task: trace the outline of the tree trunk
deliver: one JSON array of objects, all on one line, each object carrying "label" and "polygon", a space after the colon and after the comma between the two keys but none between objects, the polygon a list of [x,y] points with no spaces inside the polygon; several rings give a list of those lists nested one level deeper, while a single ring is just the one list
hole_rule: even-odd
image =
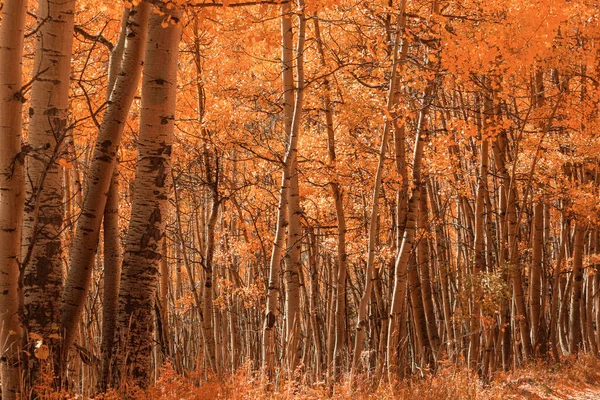
[{"label": "tree trunk", "polygon": [[582,342],[581,320],[580,303],[582,296],[583,270],[583,255],[585,236],[585,228],[579,220],[575,226],[575,236],[573,248],[573,279],[569,320],[569,353],[576,354],[581,350]]},{"label": "tree trunk", "polygon": [[421,232],[421,237],[419,241],[418,254],[418,262],[421,284],[421,293],[423,305],[427,325],[427,333],[432,352],[434,363],[439,360],[440,341],[434,307],[434,301],[431,286],[430,264],[429,231],[429,216],[427,202],[427,187],[424,183],[421,187],[419,213],[419,229]]},{"label": "tree trunk", "polygon": [[[100,376],[98,380],[98,388],[102,391],[106,390],[110,373],[110,368],[112,356],[112,347],[116,322],[121,271],[122,255],[120,243],[119,220],[119,175],[118,166],[116,164],[107,196],[107,201],[103,216],[104,236],[104,279],[102,309],[102,323],[101,364]],[[120,34],[116,45],[111,52],[109,63],[109,71],[106,98],[109,99],[120,70],[125,43],[125,38],[129,9],[125,9],[122,18],[122,24]]]},{"label": "tree trunk", "polygon": [[87,191],[79,219],[71,253],[71,260],[61,304],[61,327],[64,331],[62,357],[64,362],[75,335],[89,289],[99,233],[107,198],[105,194],[109,191],[116,159],[116,155],[130,107],[138,85],[146,41],[150,4],[142,1],[138,6],[132,7],[127,23],[127,32],[121,72],[117,78],[100,129],[87,179]]},{"label": "tree trunk", "polygon": [[287,223],[288,197],[292,159],[296,157],[297,136],[291,136],[294,105],[292,60],[293,56],[292,27],[290,14],[291,8],[289,1],[281,5],[282,61],[283,102],[284,118],[284,134],[287,145],[287,149],[284,161],[275,234],[270,262],[267,301],[263,329],[263,339],[262,348],[263,368],[270,378],[274,373],[276,355],[275,344],[275,325],[277,321],[281,274],[281,264]]},{"label": "tree trunk", "polygon": [[173,137],[177,74],[178,46],[181,32],[178,11],[172,10],[165,13],[177,24],[169,24],[165,29],[161,25],[165,17],[157,14],[151,16],[148,28],[148,40],[143,78],[137,165],[130,224],[126,239],[118,307],[118,327],[115,337],[115,348],[120,379],[132,379],[135,384],[144,387],[148,386],[151,373],[150,365],[153,340],[153,314],[159,267],[163,251],[162,246],[168,214],[168,179]]},{"label": "tree trunk", "polygon": [[0,112],[0,176],[0,356],[2,391],[1,398],[7,400],[19,399],[21,395],[21,380],[19,354],[22,330],[19,319],[19,267],[25,184],[23,169],[23,157],[21,149],[22,109],[22,65],[23,43],[27,0],[6,0],[1,11],[0,39]]},{"label": "tree trunk", "polygon": [[398,350],[400,343],[400,320],[404,318],[406,302],[407,278],[407,271],[410,255],[413,249],[418,208],[420,200],[420,188],[423,183],[421,179],[421,163],[426,140],[424,131],[431,98],[433,82],[429,82],[423,96],[423,104],[419,113],[414,149],[412,181],[413,188],[408,202],[406,222],[403,238],[395,261],[392,301],[390,307],[390,317],[388,333],[388,373],[391,379],[399,372],[397,368],[398,362]]},{"label": "tree trunk", "polygon": [[533,248],[530,289],[530,296],[529,296],[531,316],[531,323],[532,343],[535,354],[543,354],[545,346],[543,338],[544,334],[540,335],[541,321],[541,281],[543,246],[543,204],[537,201],[534,206],[533,231]]},{"label": "tree trunk", "polygon": [[487,189],[487,174],[489,150],[488,141],[484,139],[481,143],[480,159],[480,168],[478,180],[475,209],[475,254],[473,268],[473,283],[474,287],[473,308],[471,318],[469,361],[469,365],[473,368],[478,368],[479,355],[481,336],[481,304],[483,300],[483,286],[482,274],[485,269],[485,253],[486,253],[484,237],[485,233],[485,192]]},{"label": "tree trunk", "polygon": [[[301,248],[302,238],[300,222],[301,211],[299,201],[299,191],[297,153],[297,146],[290,150],[297,154],[291,159],[288,198],[288,248],[286,258],[284,277],[286,289],[286,340],[287,344],[286,361],[288,373],[291,377],[295,375],[296,369],[302,353],[301,328],[302,319],[300,313],[300,275],[302,266],[301,257]],[[306,23],[304,11],[303,0],[298,0],[299,11],[298,15],[299,21],[296,54],[296,66],[297,84],[290,138],[290,142],[297,143],[300,131],[300,124],[302,120],[304,89],[304,57],[305,27]],[[288,17],[284,14],[283,18]]]},{"label": "tree trunk", "polygon": [[[35,156],[26,158],[26,199],[24,208],[22,250],[24,318],[25,327],[28,333],[40,335],[49,348],[53,361],[59,360],[56,348],[61,333],[58,324],[61,293],[63,288],[64,259],[62,233],[64,217],[63,198],[63,175],[59,160],[65,156],[65,143],[67,131],[71,61],[74,24],[75,0],[40,1],[38,12],[34,72],[29,113],[28,143],[35,149]],[[29,378],[33,386],[38,377],[40,364],[33,356],[30,360]]]},{"label": "tree trunk", "polygon": [[[331,375],[334,379],[340,371],[341,356],[346,344],[346,328],[345,324],[346,314],[346,292],[347,270],[346,237],[346,222],[343,205],[343,192],[339,185],[338,178],[334,176],[331,180],[330,185],[334,201],[338,226],[337,237],[337,253],[338,259],[337,274],[334,278],[334,309],[335,317],[333,322],[335,335],[334,343],[328,344],[334,348],[331,357],[333,362]],[[331,96],[331,89],[329,80],[326,76],[324,80],[325,91],[323,97],[323,104],[326,120],[328,155],[329,164],[335,175],[336,165],[335,134]],[[318,50],[322,66],[326,68],[326,60],[321,36],[318,16],[316,14],[313,20]]]}]

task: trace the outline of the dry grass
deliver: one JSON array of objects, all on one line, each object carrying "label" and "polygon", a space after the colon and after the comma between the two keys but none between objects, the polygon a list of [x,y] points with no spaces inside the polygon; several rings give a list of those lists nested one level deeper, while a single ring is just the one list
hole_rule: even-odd
[{"label": "dry grass", "polygon": [[435,375],[407,380],[393,385],[385,382],[374,389],[368,379],[357,380],[352,391],[347,380],[331,388],[325,384],[309,385],[301,385],[291,382],[281,383],[276,392],[270,391],[264,380],[252,373],[247,369],[243,369],[229,379],[219,382],[206,382],[199,384],[200,380],[194,377],[184,379],[176,374],[169,368],[165,369],[157,384],[143,394],[144,398],[165,400],[176,399],[211,399],[220,398],[238,400],[263,399],[283,400],[288,399],[346,399],[350,400],[387,399],[449,400],[453,399],[470,400],[513,399],[600,399],[600,360],[591,356],[583,356],[579,359],[569,358],[560,364],[541,362],[530,364],[525,368],[509,373],[497,372],[490,384],[484,384],[476,375],[465,369],[447,366],[439,370]]},{"label": "dry grass", "polygon": [[[513,399],[600,399],[600,360],[586,354],[578,359],[568,358],[559,364],[543,362],[533,363],[519,370],[507,373],[497,372],[490,383],[485,384],[473,373],[465,369],[447,365],[442,368],[434,375],[406,380],[392,385],[384,383],[374,388],[371,381],[365,377],[356,380],[352,390],[347,379],[331,387],[323,383],[314,385],[305,385],[294,382],[282,382],[274,392],[266,380],[248,368],[243,368],[227,379],[219,381],[207,381],[202,378],[203,374],[199,373],[184,377],[175,373],[168,365],[163,370],[156,384],[144,391],[130,387],[120,392],[111,392],[95,398],[99,400],[112,400],[124,398],[135,399],[170,400],[174,399],[189,400],[227,399],[238,400],[270,399],[275,400],[298,399],[341,399],[356,400],[399,399],[422,400],[448,400],[453,399],[472,400]],[[37,386],[38,391],[44,399],[77,398],[82,397],[52,393]]]}]

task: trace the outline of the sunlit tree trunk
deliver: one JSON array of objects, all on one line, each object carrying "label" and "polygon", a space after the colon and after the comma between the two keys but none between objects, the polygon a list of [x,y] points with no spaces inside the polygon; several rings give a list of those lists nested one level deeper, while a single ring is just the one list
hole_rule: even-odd
[{"label": "sunlit tree trunk", "polygon": [[[28,144],[36,149],[34,156],[26,158],[26,199],[24,209],[22,244],[24,320],[25,327],[29,333],[40,335],[48,346],[53,357],[58,355],[56,347],[60,333],[58,324],[61,293],[63,288],[64,256],[62,238],[64,217],[62,168],[58,163],[65,155],[65,143],[67,132],[70,76],[74,23],[75,0],[45,0],[39,2],[34,68],[29,115]],[[37,379],[40,365],[36,358],[32,357],[29,365],[31,384]]]},{"label": "sunlit tree trunk", "polygon": [[[300,312],[300,277],[302,265],[301,258],[301,252],[302,236],[300,222],[301,211],[299,201],[298,164],[297,145],[289,150],[297,154],[291,159],[290,168],[288,199],[288,242],[284,276],[286,291],[286,342],[287,346],[286,357],[286,366],[290,377],[294,375],[302,353],[301,328],[302,319]],[[305,27],[306,23],[304,11],[304,0],[298,0],[298,15],[299,21],[297,37],[296,59],[296,75],[297,81],[296,92],[290,137],[290,143],[297,143],[300,132],[300,125],[302,120],[304,91],[304,59]]]},{"label": "sunlit tree trunk", "polygon": [[475,251],[473,269],[473,283],[474,287],[473,308],[471,319],[470,344],[469,355],[469,363],[472,368],[478,367],[479,355],[481,336],[481,304],[483,300],[483,287],[482,274],[485,269],[485,217],[485,192],[487,189],[487,174],[489,151],[489,146],[488,141],[484,139],[481,143],[480,150],[480,169],[478,178],[475,209]]},{"label": "sunlit tree trunk", "polygon": [[424,148],[426,140],[424,130],[431,100],[432,82],[430,82],[425,90],[423,97],[423,104],[419,113],[417,124],[413,159],[412,182],[413,188],[408,203],[406,221],[403,237],[396,259],[394,271],[394,279],[392,297],[390,308],[390,317],[387,342],[388,340],[388,373],[391,379],[399,372],[397,368],[399,362],[398,357],[398,348],[400,344],[400,319],[404,318],[406,302],[407,280],[407,272],[410,256],[413,250],[417,216],[420,199],[420,188],[423,183],[421,179],[421,167]]},{"label": "sunlit tree trunk", "polygon": [[23,159],[21,152],[22,107],[23,102],[22,85],[22,56],[27,0],[6,0],[1,11],[0,38],[0,192],[0,361],[2,389],[1,399],[11,400],[21,398],[21,384],[19,353],[19,342],[22,330],[19,319],[19,265],[21,245],[21,232],[25,194]]},{"label": "sunlit tree trunk", "polygon": [[181,33],[178,11],[172,11],[165,14],[176,23],[161,27],[165,16],[154,14],[150,17],[143,78],[137,165],[130,224],[126,238],[118,306],[118,328],[115,339],[120,378],[129,379],[143,387],[148,385],[151,372],[150,364],[153,340],[153,315],[159,265],[163,255],[162,247],[168,215],[168,180],[172,148],[177,77],[178,46]]},{"label": "sunlit tree trunk", "polygon": [[64,332],[62,356],[64,360],[75,335],[78,322],[81,316],[89,288],[101,223],[112,178],[118,149],[130,106],[138,86],[145,46],[150,6],[146,1],[131,9],[127,24],[127,32],[121,70],[116,80],[100,129],[87,179],[87,190],[82,207],[82,213],[78,219],[76,232],[71,253],[71,262],[62,298],[61,311],[61,326]]},{"label": "sunlit tree trunk", "polygon": [[581,349],[582,343],[581,320],[580,302],[582,297],[583,271],[583,256],[585,237],[585,227],[580,220],[576,222],[575,229],[575,235],[573,247],[573,280],[569,318],[569,352],[576,355]]},{"label": "sunlit tree trunk", "polygon": [[[106,206],[104,211],[103,222],[104,230],[103,234],[104,240],[104,273],[102,321],[101,364],[100,376],[98,380],[98,388],[105,391],[109,378],[116,319],[120,282],[122,255],[120,243],[119,220],[119,173],[118,168],[116,164],[108,193]],[[109,63],[109,71],[106,98],[109,99],[121,66],[125,43],[125,38],[129,9],[124,10],[120,34],[116,45],[111,52]]]},{"label": "sunlit tree trunk", "polygon": [[537,201],[534,206],[533,229],[532,263],[529,302],[530,300],[532,342],[533,348],[536,354],[541,352],[544,346],[543,339],[540,335],[541,319],[541,281],[543,246],[543,204]]},{"label": "sunlit tree trunk", "polygon": [[275,325],[277,320],[280,291],[281,269],[282,254],[285,246],[285,232],[288,221],[288,196],[290,181],[291,166],[296,155],[297,136],[291,136],[294,105],[292,57],[293,59],[293,42],[291,16],[291,7],[289,2],[284,2],[281,7],[282,61],[283,104],[284,134],[287,145],[279,194],[279,200],[276,227],[270,262],[267,301],[263,329],[262,357],[263,361],[263,368],[269,376],[273,376],[276,356],[275,343]]}]

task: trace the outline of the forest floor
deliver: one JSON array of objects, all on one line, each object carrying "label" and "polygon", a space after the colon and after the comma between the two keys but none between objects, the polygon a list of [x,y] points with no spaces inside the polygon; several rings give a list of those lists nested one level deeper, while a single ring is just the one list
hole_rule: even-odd
[{"label": "forest floor", "polygon": [[242,399],[246,400],[255,399],[341,399],[356,400],[399,399],[422,400],[473,400],[518,399],[536,400],[545,399],[580,399],[585,400],[600,399],[600,360],[591,356],[583,356],[578,359],[568,358],[560,363],[538,362],[509,373],[499,372],[495,373],[491,382],[485,384],[473,373],[464,369],[448,366],[442,368],[434,375],[404,381],[392,388],[389,384],[383,384],[373,390],[368,377],[356,382],[352,391],[349,384],[338,384],[331,388],[324,385],[304,385],[297,383],[281,384],[275,393],[267,388],[262,380],[242,371],[226,381],[206,383],[199,385],[191,379],[178,376],[171,370],[165,370],[156,385],[144,392],[141,398],[166,400],[175,399]]}]

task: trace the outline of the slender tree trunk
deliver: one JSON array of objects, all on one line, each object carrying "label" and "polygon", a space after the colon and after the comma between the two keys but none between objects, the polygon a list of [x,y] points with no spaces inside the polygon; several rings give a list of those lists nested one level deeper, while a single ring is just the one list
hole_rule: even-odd
[{"label": "slender tree trunk", "polygon": [[118,305],[118,299],[120,284],[122,256],[121,252],[118,217],[119,201],[119,182],[118,171],[115,171],[107,197],[107,202],[104,214],[104,274],[102,324],[101,361],[101,366],[100,377],[98,383],[99,389],[102,391],[106,390],[110,373],[113,343],[114,339]]},{"label": "slender tree trunk", "polygon": [[19,265],[21,245],[21,235],[25,189],[23,158],[21,151],[22,107],[22,59],[27,0],[6,0],[1,11],[0,38],[0,110],[0,174],[0,361],[2,389],[1,399],[12,400],[21,398],[21,366],[19,358],[21,327],[19,319]]},{"label": "slender tree trunk", "polygon": [[474,286],[473,309],[471,319],[469,361],[469,365],[473,368],[478,368],[479,355],[481,336],[481,304],[483,300],[483,287],[482,274],[485,269],[485,254],[486,252],[484,239],[485,231],[485,192],[487,189],[487,174],[489,151],[488,141],[484,139],[481,143],[480,158],[481,156],[476,198],[475,211],[475,255],[473,267],[473,282]]},{"label": "slender tree trunk", "polygon": [[543,204],[538,202],[534,205],[533,232],[533,248],[530,289],[530,299],[531,323],[532,343],[535,354],[542,354],[544,345],[542,335],[540,337],[541,319],[541,302],[542,298],[541,287],[541,282],[543,247]]},{"label": "slender tree trunk", "polygon": [[576,355],[582,348],[582,340],[581,319],[580,304],[582,296],[583,272],[583,256],[585,236],[585,227],[579,220],[575,226],[575,236],[573,248],[573,281],[570,308],[569,321],[569,352]]},{"label": "slender tree trunk", "polygon": [[279,297],[281,289],[280,285],[282,253],[284,248],[285,232],[288,221],[288,197],[292,159],[296,157],[297,136],[291,136],[294,105],[292,60],[293,56],[292,27],[290,14],[291,10],[290,2],[286,2],[281,5],[282,16],[281,21],[282,45],[282,67],[284,126],[284,134],[287,145],[287,149],[284,161],[281,185],[275,236],[273,244],[269,270],[269,277],[267,299],[263,331],[263,342],[262,346],[263,366],[268,376],[272,377],[274,373],[276,355],[275,351],[275,325],[277,321]]},{"label": "slender tree trunk", "polygon": [[[101,363],[100,376],[98,380],[98,388],[102,391],[106,390],[108,383],[112,354],[112,346],[115,332],[121,271],[122,255],[120,243],[119,220],[119,175],[118,166],[115,164],[103,217],[104,234],[104,274],[102,322]],[[120,34],[116,45],[111,52],[109,63],[109,71],[106,98],[109,99],[119,72],[124,51],[127,22],[130,10],[125,8],[122,18],[122,24]]]},{"label": "slender tree trunk", "polygon": [[[300,275],[302,266],[301,259],[301,243],[302,237],[301,233],[300,220],[301,211],[299,201],[298,167],[297,154],[292,158],[290,165],[290,180],[288,196],[288,250],[286,258],[284,277],[286,288],[286,340],[287,344],[286,361],[288,372],[293,377],[302,352],[300,302]],[[300,131],[300,124],[302,120],[304,89],[304,50],[306,21],[304,11],[304,0],[298,0],[299,17],[298,33],[296,53],[296,67],[297,83],[291,131],[290,142],[297,143]],[[297,145],[291,151],[298,153]]]},{"label": "slender tree trunk", "polygon": [[211,198],[211,209],[210,214],[206,228],[206,246],[204,250],[204,280],[202,304],[203,308],[203,322],[204,336],[206,344],[206,350],[213,366],[215,374],[220,375],[220,364],[217,356],[216,337],[215,328],[219,333],[222,328],[221,326],[214,326],[213,321],[215,313],[213,306],[214,287],[213,286],[213,269],[215,229],[219,213],[220,201],[218,189],[219,181],[219,166],[218,159],[215,155],[214,175],[210,172],[211,166],[209,152],[205,143],[204,148],[204,156],[207,178],[207,182],[210,188]]},{"label": "slender tree trunk", "polygon": [[427,201],[427,187],[425,183],[421,187],[419,213],[419,229],[421,232],[418,249],[418,262],[421,284],[421,292],[423,307],[427,325],[427,334],[431,348],[434,362],[436,363],[439,359],[440,341],[434,307],[434,302],[431,284],[430,266],[429,229],[429,217]]},{"label": "slender tree trunk", "polygon": [[[343,193],[336,176],[331,178],[330,186],[335,203],[336,217],[338,225],[337,238],[337,254],[338,258],[337,275],[334,284],[334,309],[335,314],[334,325],[335,339],[333,349],[333,353],[331,357],[333,362],[331,375],[334,379],[340,371],[341,365],[341,356],[346,343],[346,327],[345,323],[346,315],[346,292],[347,270],[346,237],[346,220],[343,205]],[[324,80],[325,91],[323,97],[323,105],[326,118],[327,139],[328,151],[328,158],[330,166],[335,174],[336,164],[335,135],[333,115],[331,100],[331,89],[329,80],[326,76]],[[321,37],[318,15],[313,18],[317,46],[322,66],[326,68],[326,62],[323,44]]]},{"label": "slender tree trunk", "polygon": [[565,244],[568,239],[568,230],[565,218],[565,211],[563,207],[560,225],[561,229],[558,251],[556,259],[556,264],[554,268],[552,291],[550,325],[550,330],[549,337],[552,354],[556,362],[560,361],[558,350],[559,340],[558,341],[559,321],[558,315],[559,313],[560,275],[562,262],[565,256]]},{"label": "slender tree trunk", "polygon": [[401,245],[396,258],[392,299],[390,307],[390,326],[388,330],[388,374],[391,380],[398,373],[397,366],[399,362],[398,357],[398,350],[400,343],[400,320],[404,318],[406,302],[407,278],[407,271],[410,255],[413,249],[418,208],[420,200],[420,189],[423,184],[421,177],[421,163],[426,140],[424,131],[430,103],[433,82],[430,82],[425,90],[423,101],[419,114],[416,132],[413,160],[412,182],[413,188],[408,202],[406,223]]},{"label": "slender tree trunk", "polygon": [[118,329],[115,336],[115,350],[121,379],[131,378],[135,384],[144,387],[148,385],[151,373],[150,365],[153,339],[153,313],[158,277],[159,264],[163,255],[162,246],[168,214],[168,180],[173,137],[177,74],[178,46],[181,33],[178,10],[164,11],[177,24],[169,24],[165,29],[161,25],[165,17],[154,13],[150,18],[142,87],[142,99],[140,119],[140,133],[138,141],[138,158],[130,224],[126,239],[119,297],[118,320]]}]

